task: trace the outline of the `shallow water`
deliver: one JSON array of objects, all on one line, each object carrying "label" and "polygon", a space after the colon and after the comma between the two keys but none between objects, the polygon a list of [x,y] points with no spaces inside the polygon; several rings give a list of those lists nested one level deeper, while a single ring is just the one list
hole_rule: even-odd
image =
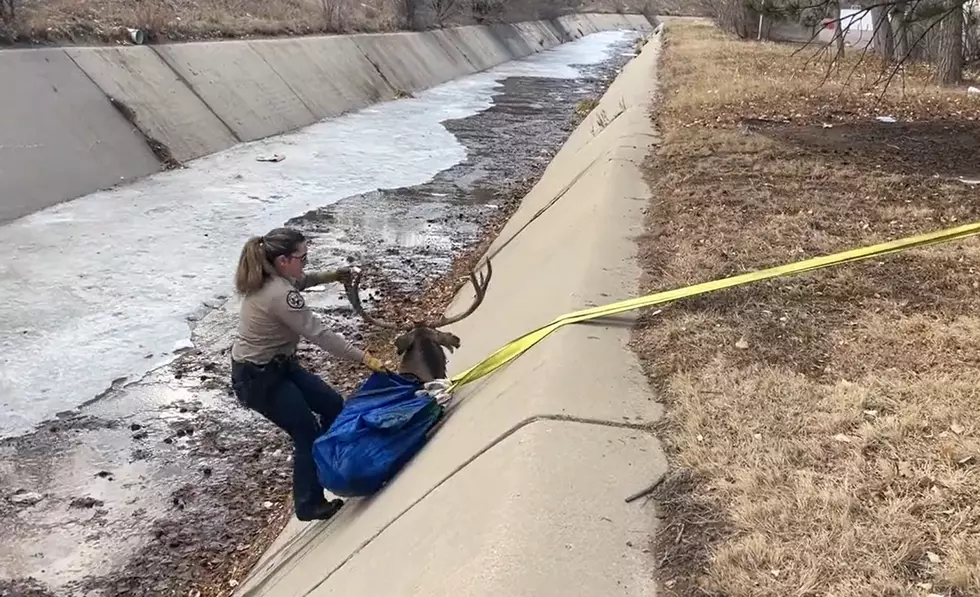
[{"label": "shallow water", "polygon": [[[466,151],[442,122],[469,116],[491,107],[491,98],[504,79],[523,76],[574,79],[580,72],[571,66],[604,62],[630,32],[605,32],[426,91],[413,98],[389,102],[309,127],[299,132],[243,145],[191,162],[187,169],[161,173],[129,186],[90,195],[44,210],[0,227],[0,252],[17,258],[0,261],[0,303],[5,306],[0,333],[0,437],[27,432],[38,423],[92,399],[113,385],[137,378],[172,359],[177,351],[188,346],[193,322],[222,302],[231,291],[230,275],[243,240],[311,210],[331,205],[343,198],[380,189],[418,185],[467,158]],[[439,233],[411,228],[383,219],[384,235],[403,240]],[[276,153],[287,156],[282,163],[257,162],[255,158]]]}]

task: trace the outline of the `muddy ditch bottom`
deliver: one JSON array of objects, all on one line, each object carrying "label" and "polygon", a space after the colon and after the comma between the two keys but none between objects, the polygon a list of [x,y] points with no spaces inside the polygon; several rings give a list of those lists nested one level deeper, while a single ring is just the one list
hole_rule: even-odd
[{"label": "muddy ditch bottom", "polygon": [[[0,552],[0,597],[155,595],[230,595],[291,516],[291,448],[284,433],[238,405],[228,389],[229,351],[237,313],[235,298],[192,323],[194,346],[173,363],[132,384],[111,390],[99,400],[43,424],[33,433],[0,441],[0,514],[5,530]],[[629,57],[632,41],[625,41],[604,64],[579,68],[584,75],[575,80],[517,77],[504,80],[490,109],[473,116],[443,123],[467,149],[467,159],[422,185],[355,196],[288,221],[311,235],[311,271],[355,262],[365,268],[364,300],[384,318],[406,321],[435,317],[451,300],[454,287],[508,218],[574,128],[578,102],[599,97]],[[390,355],[389,336],[364,327],[348,308],[338,285],[307,293],[308,303],[338,331],[377,352]],[[368,376],[359,366],[336,362],[311,346],[301,345],[300,356],[306,365],[346,393]]]}]

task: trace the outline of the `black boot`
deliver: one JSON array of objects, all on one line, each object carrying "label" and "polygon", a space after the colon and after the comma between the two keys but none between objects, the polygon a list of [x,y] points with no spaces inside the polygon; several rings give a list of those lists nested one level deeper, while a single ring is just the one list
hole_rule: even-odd
[{"label": "black boot", "polygon": [[297,517],[300,521],[327,520],[331,518],[340,510],[344,503],[342,499],[335,499],[330,501],[324,501],[309,512],[297,513]]}]

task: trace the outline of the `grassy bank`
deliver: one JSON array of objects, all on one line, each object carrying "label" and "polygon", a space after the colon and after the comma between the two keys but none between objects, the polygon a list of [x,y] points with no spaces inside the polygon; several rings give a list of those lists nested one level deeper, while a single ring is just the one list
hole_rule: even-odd
[{"label": "grassy bank", "polygon": [[[654,546],[665,595],[788,596],[980,595],[980,276],[980,241],[973,239],[758,284],[678,303],[636,328],[633,343],[668,408],[661,432],[673,466],[659,496],[665,518]],[[962,90],[944,91],[926,85],[924,73],[910,72],[895,81],[878,104],[880,66],[855,54],[827,79],[826,61],[804,66],[805,52],[793,57],[793,47],[733,41],[707,24],[675,23],[668,28],[660,122],[664,143],[647,165],[653,196],[640,249],[646,291],[672,288],[964,223],[980,220],[980,187],[962,183],[958,177],[980,179],[980,98]],[[877,123],[875,116],[894,116],[897,124]]]},{"label": "grassy bank", "polygon": [[[0,0],[0,43],[13,44],[108,43],[126,43],[126,28],[142,28],[151,42],[363,32],[379,32],[480,23],[510,22],[548,18],[571,12],[650,12],[658,7],[676,13],[679,0],[512,0],[308,0]],[[408,18],[409,6],[413,6],[413,19]]]}]

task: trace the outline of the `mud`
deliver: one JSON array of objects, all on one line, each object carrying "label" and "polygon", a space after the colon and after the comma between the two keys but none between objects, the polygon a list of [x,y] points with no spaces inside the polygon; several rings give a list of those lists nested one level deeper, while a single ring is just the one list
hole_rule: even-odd
[{"label": "mud", "polygon": [[[154,371],[139,382],[112,389],[99,400],[45,423],[31,434],[0,441],[0,517],[4,522],[4,539],[0,547],[0,596],[229,595],[291,515],[290,484],[291,449],[284,434],[236,404],[227,385],[230,343],[237,308],[234,298],[194,322],[194,346],[170,366]],[[491,108],[472,117],[443,123],[467,149],[467,159],[422,185],[358,195],[288,221],[311,235],[310,270],[354,262],[365,267],[364,299],[390,317],[416,318],[437,313],[448,303],[455,280],[475,253],[511,213],[573,128],[577,103],[599,96],[627,59],[633,41],[624,41],[607,63],[583,68],[584,77],[574,80],[517,77],[504,80]],[[308,303],[340,332],[383,353],[386,337],[364,327],[352,315],[338,286],[308,293]],[[343,392],[350,392],[365,372],[336,362],[303,344],[300,358]],[[10,501],[15,491],[39,493],[42,499],[34,504]]]},{"label": "mud", "polygon": [[929,121],[886,123],[874,122],[842,123],[829,128],[822,126],[793,125],[779,122],[757,120],[744,122],[749,129],[794,146],[803,151],[816,153],[828,160],[846,165],[856,165],[870,169],[883,169],[900,174],[920,172],[951,178],[963,178],[973,180],[980,178],[980,168],[975,157],[980,153],[980,124],[973,121],[933,120]]}]

